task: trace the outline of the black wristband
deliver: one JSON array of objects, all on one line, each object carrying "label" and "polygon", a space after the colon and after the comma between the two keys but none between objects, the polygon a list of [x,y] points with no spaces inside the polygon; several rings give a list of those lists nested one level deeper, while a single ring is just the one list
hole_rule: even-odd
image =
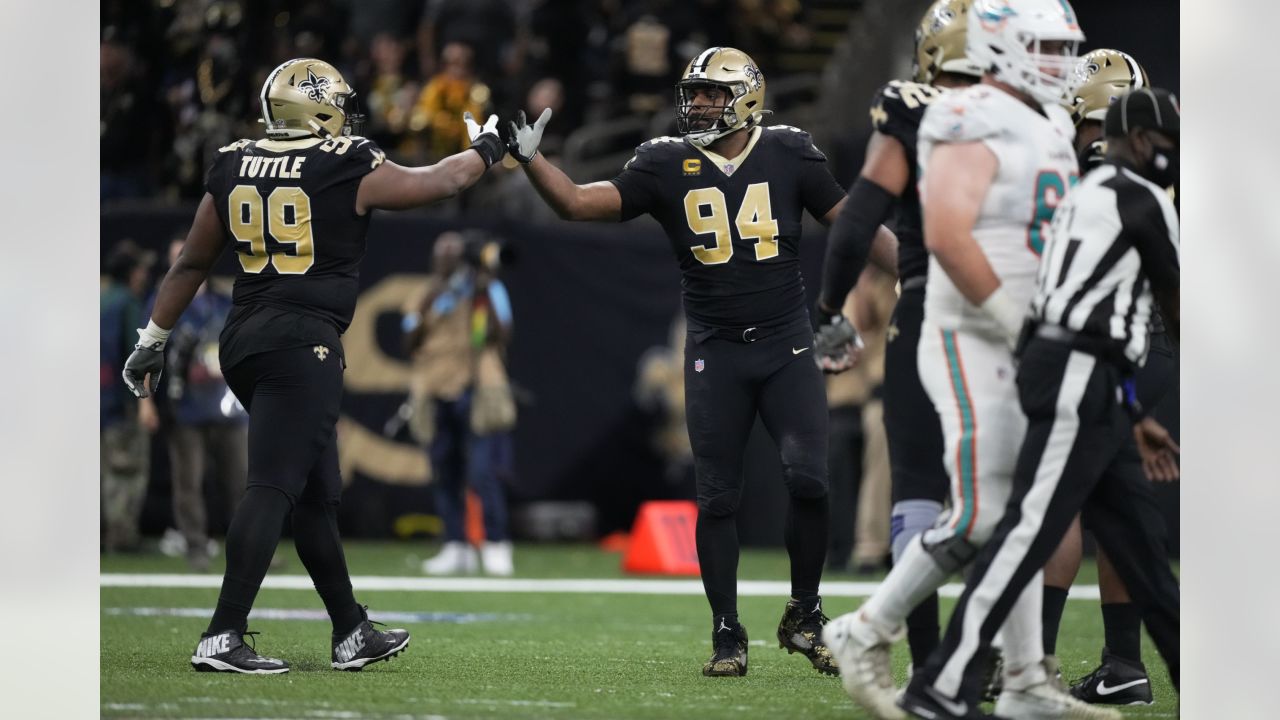
[{"label": "black wristband", "polygon": [[501,139],[495,133],[483,133],[475,139],[470,147],[478,153],[485,162],[486,168],[490,167],[501,159],[507,150]]},{"label": "black wristband", "polygon": [[860,175],[850,190],[847,201],[830,228],[822,278],[821,304],[839,311],[867,263],[877,228],[888,216],[896,199],[887,189]]}]

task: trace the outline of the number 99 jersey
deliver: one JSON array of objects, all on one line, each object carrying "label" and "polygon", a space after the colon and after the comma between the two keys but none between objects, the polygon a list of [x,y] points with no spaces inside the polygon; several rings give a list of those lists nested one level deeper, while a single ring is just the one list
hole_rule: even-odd
[{"label": "number 99 jersey", "polygon": [[825,157],[814,145],[808,133],[789,126],[753,127],[747,146],[737,158],[728,159],[674,137],[659,137],[642,144],[613,182],[621,195],[623,221],[648,212],[663,226],[681,268],[684,307],[691,324],[711,328],[777,327],[808,318],[798,253],[803,210],[820,219],[846,194],[828,170]]},{"label": "number 99 jersey", "polygon": [[359,136],[329,139],[273,140],[241,140],[220,149],[206,177],[206,186],[240,265],[233,289],[233,308],[222,339],[223,366],[228,366],[252,353],[318,343],[342,353],[338,338],[350,324],[358,294],[358,265],[363,258],[370,215],[356,215],[356,197],[361,179],[384,161],[386,155],[372,142]]},{"label": "number 99 jersey", "polygon": [[[987,85],[977,85],[947,93],[927,108],[919,131],[920,193],[923,207],[929,207],[924,181],[929,171],[929,156],[936,144],[982,142],[994,153],[998,163],[996,174],[987,192],[972,233],[1008,294],[1021,304],[1029,304],[1035,289],[1036,274],[1054,210],[1078,179],[1078,166],[1073,144],[1074,130],[1067,112],[1056,104],[1044,106],[1042,114],[1006,92]],[[926,286],[926,319],[943,329],[973,331],[996,340],[1004,336],[993,320],[962,295],[932,256]]]}]

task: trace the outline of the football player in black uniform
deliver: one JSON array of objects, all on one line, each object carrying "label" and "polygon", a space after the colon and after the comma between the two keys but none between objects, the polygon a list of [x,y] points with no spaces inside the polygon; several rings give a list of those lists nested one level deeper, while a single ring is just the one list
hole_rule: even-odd
[{"label": "football player in black uniform", "polygon": [[[1128,497],[1143,502],[1136,510],[1148,518],[1149,526],[1163,528],[1157,501],[1148,480],[1168,481],[1178,478],[1178,467],[1174,459],[1177,449],[1167,430],[1149,415],[1175,381],[1175,351],[1159,314],[1153,307],[1150,347],[1145,365],[1136,372],[1136,398],[1145,415],[1135,426],[1135,442],[1126,444],[1105,482],[1128,488]],[[1141,658],[1141,613],[1105,552],[1099,546],[1097,556],[1105,640],[1100,667],[1074,683],[1069,691],[1077,698],[1090,703],[1119,705],[1152,704],[1153,698],[1149,677]],[[1106,162],[1107,143],[1104,138],[1103,121],[1110,104],[1127,92],[1151,87],[1146,71],[1132,56],[1114,49],[1097,49],[1081,57],[1068,107],[1076,127],[1075,143],[1082,175]],[[1045,654],[1054,654],[1063,607],[1082,560],[1081,517],[1077,517],[1045,568],[1043,623]],[[1087,506],[1083,516],[1086,525],[1093,521]],[[1163,536],[1153,542],[1165,543]]]},{"label": "football player in black uniform", "polygon": [[828,539],[826,395],[821,375],[813,359],[813,338],[798,261],[802,211],[829,224],[846,196],[807,133],[790,126],[765,127],[765,81],[759,68],[744,52],[715,46],[696,55],[676,86],[679,137],[658,137],[641,145],[616,179],[579,186],[535,151],[550,110],[533,125],[513,124],[509,147],[540,194],[563,219],[623,222],[648,212],[663,225],[683,274],[683,302],[688,324],[684,371],[688,428],[695,459],[698,516],[696,538],[702,578],[713,615],[713,655],[702,669],[706,676],[741,676],[747,673],[747,637],[736,612],[736,573],[739,550],[735,515],[741,490],[743,453],[757,412],[778,446],[789,496],[785,540],[791,562],[792,593],[776,635],[784,648],[804,654],[818,671],[834,675],[837,669],[819,634],[825,619],[818,592]]},{"label": "football player in black uniform", "polygon": [[377,631],[354,596],[337,528],[336,511],[342,487],[335,434],[341,396],[344,361],[340,337],[352,319],[371,209],[413,208],[452,196],[476,182],[505,152],[493,115],[482,128],[466,116],[472,147],[429,167],[405,168],[387,160],[373,142],[352,133],[354,92],[334,66],[316,59],[294,59],[280,65],[268,77],[260,94],[267,139],[238,141],[221,149],[207,175],[206,190],[181,254],[161,284],[152,316],[124,370],[124,381],[139,398],[154,392],[162,374],[167,336],[226,246],[233,245],[239,261],[231,312],[220,340],[220,363],[227,382],[250,416],[247,490],[232,519],[226,541],[227,567],[215,613],[190,660],[196,670],[264,674],[287,673],[288,663],[261,656],[244,644],[248,615],[276,547],[286,518],[291,518],[297,551],[332,619],[332,668],[352,671],[401,652],[410,640],[406,630]]},{"label": "football player in black uniform", "polygon": [[[821,365],[831,373],[851,366],[850,343],[854,341],[853,329],[840,311],[868,259],[876,229],[896,207],[897,261],[901,293],[887,334],[884,386],[884,420],[890,452],[893,502],[891,526],[892,551],[895,561],[912,538],[935,524],[949,495],[949,478],[943,463],[943,432],[935,407],[924,390],[917,371],[917,349],[923,317],[928,256],[923,239],[920,200],[917,191],[916,134],[926,108],[948,88],[968,86],[981,78],[982,69],[964,55],[969,0],[937,0],[926,12],[916,33],[914,82],[891,81],[877,92],[871,104],[872,134],[861,173],[849,193],[849,200],[830,230],[818,308],[820,326],[816,341]],[[907,617],[907,637],[914,666],[921,666],[940,641],[938,598],[935,592]]]}]

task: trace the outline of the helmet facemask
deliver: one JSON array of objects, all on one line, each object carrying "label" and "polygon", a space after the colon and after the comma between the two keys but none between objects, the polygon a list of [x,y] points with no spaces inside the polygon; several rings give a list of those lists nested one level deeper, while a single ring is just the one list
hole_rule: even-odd
[{"label": "helmet facemask", "polygon": [[[704,147],[744,125],[736,110],[736,101],[747,93],[745,82],[727,83],[699,79],[682,81],[676,87],[677,110],[676,115],[677,131],[683,136],[688,137],[693,144]],[[702,88],[715,88],[721,91],[722,105],[698,105],[693,102],[696,91]]]}]

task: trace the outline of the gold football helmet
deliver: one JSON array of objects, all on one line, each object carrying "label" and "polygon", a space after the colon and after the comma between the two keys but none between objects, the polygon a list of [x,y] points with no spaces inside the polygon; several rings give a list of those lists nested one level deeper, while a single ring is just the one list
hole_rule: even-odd
[{"label": "gold football helmet", "polygon": [[359,134],[357,125],[365,119],[357,110],[354,100],[356,94],[336,68],[324,61],[312,58],[299,58],[284,62],[269,74],[261,90],[262,118],[268,137],[275,139],[293,139],[314,136],[329,138],[339,135]]},{"label": "gold football helmet", "polygon": [[1077,126],[1085,120],[1102,121],[1111,102],[1130,90],[1151,87],[1146,71],[1134,58],[1126,53],[1111,49],[1097,49],[1082,56],[1074,72],[1073,85],[1067,94],[1068,101],[1064,104],[1071,114],[1072,119]]},{"label": "gold football helmet", "polygon": [[[701,52],[689,63],[676,87],[678,132],[699,147],[705,147],[721,137],[740,129],[758,125],[764,116],[772,111],[765,110],[765,82],[763,74],[747,54],[734,48],[712,47]],[[695,112],[692,89],[711,85],[727,91],[729,99],[726,104],[711,109],[721,109],[719,118],[708,116],[701,107]]]},{"label": "gold football helmet", "polygon": [[931,84],[942,71],[982,78],[983,67],[966,56],[966,30],[970,0],[936,0],[925,13],[916,31],[915,38],[915,56],[913,60],[913,72],[916,83]]}]

